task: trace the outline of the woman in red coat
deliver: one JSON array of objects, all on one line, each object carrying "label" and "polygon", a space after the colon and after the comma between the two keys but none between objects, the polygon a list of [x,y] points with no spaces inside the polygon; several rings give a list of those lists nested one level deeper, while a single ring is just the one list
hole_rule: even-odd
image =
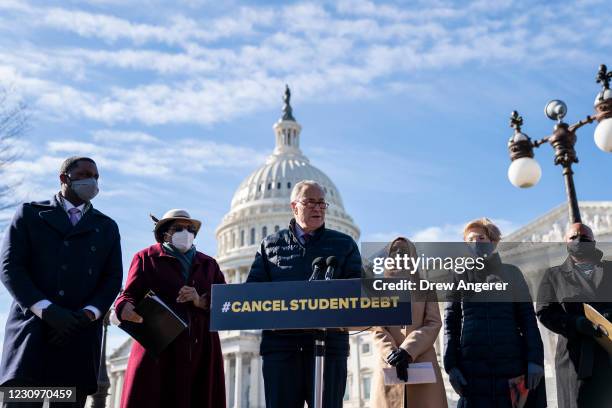
[{"label": "woman in red coat", "polygon": [[192,219],[185,210],[169,210],[156,224],[154,232],[157,243],[137,253],[133,258],[124,290],[115,303],[116,315],[123,321],[142,322],[142,318],[133,309],[150,289],[188,324],[188,330],[183,331],[158,357],[147,351],[138,342],[134,341],[128,362],[121,401],[121,408],[196,408],[221,408],[226,407],[223,360],[218,333],[209,331],[209,295],[212,284],[225,283],[224,277],[214,259],[194,249],[193,240],[201,225],[200,221]]}]

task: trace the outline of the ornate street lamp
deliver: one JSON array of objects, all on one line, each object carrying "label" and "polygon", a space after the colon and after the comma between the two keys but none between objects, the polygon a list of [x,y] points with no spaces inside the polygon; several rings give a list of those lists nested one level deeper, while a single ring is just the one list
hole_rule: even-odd
[{"label": "ornate street lamp", "polygon": [[514,129],[514,133],[507,143],[512,163],[508,170],[508,178],[514,186],[522,188],[530,187],[538,183],[541,176],[541,169],[534,157],[534,149],[545,143],[549,143],[553,147],[555,155],[554,164],[562,166],[569,206],[569,218],[572,223],[581,222],[581,220],[573,178],[572,163],[579,163],[574,146],[576,142],[576,130],[585,125],[596,121],[600,122],[594,132],[595,144],[602,150],[606,152],[612,152],[612,92],[609,88],[612,72],[608,72],[606,65],[601,65],[597,75],[596,82],[602,84],[602,89],[598,94],[594,102],[595,114],[572,125],[562,122],[568,110],[566,104],[560,100],[552,100],[545,106],[545,113],[548,118],[558,122],[554,127],[553,134],[539,140],[534,141],[520,130],[524,121],[517,111],[513,111],[510,120],[510,126]]}]

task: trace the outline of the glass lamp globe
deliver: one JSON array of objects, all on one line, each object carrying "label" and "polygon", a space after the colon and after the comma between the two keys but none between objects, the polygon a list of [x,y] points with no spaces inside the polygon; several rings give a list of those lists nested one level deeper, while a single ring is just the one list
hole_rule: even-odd
[{"label": "glass lamp globe", "polygon": [[608,118],[601,121],[597,126],[594,132],[594,137],[595,143],[598,147],[600,149],[605,152],[612,152],[612,118]]},{"label": "glass lamp globe", "polygon": [[541,177],[541,168],[539,164],[535,159],[528,157],[523,157],[513,161],[509,167],[508,174],[509,181],[516,187],[525,188],[531,187],[538,183]]}]

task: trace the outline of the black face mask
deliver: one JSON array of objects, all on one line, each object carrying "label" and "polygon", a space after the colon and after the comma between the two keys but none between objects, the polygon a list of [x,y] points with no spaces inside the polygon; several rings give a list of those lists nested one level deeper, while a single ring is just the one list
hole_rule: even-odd
[{"label": "black face mask", "polygon": [[578,259],[588,259],[593,258],[596,252],[595,241],[590,241],[582,238],[579,240],[574,240],[567,243],[567,249],[569,254]]},{"label": "black face mask", "polygon": [[491,255],[495,249],[495,245],[491,242],[483,242],[480,241],[476,242],[472,242],[468,243],[468,247],[473,256],[477,257],[481,257],[485,258],[491,256]]}]

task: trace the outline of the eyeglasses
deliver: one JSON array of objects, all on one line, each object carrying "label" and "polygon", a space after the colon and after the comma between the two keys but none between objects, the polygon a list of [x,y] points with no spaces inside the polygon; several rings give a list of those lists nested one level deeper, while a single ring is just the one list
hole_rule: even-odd
[{"label": "eyeglasses", "polygon": [[191,226],[177,226],[175,227],[171,227],[168,231],[169,233],[180,232],[186,230],[191,233],[195,234],[197,231],[195,227]]},{"label": "eyeglasses", "polygon": [[329,207],[329,203],[324,201],[312,201],[309,200],[305,201],[297,201],[301,204],[307,208],[312,209],[316,207],[320,209],[326,209]]}]

